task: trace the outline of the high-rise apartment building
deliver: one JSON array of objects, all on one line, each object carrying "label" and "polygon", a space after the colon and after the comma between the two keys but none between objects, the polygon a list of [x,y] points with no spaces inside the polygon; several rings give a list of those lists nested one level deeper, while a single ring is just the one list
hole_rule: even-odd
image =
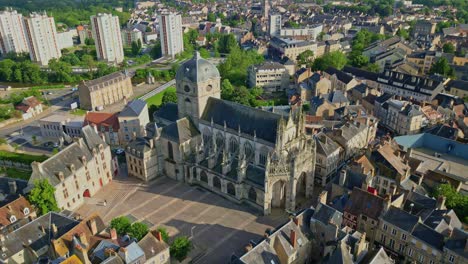
[{"label": "high-rise apartment building", "polygon": [[30,55],[31,60],[43,66],[47,65],[49,61],[54,58],[61,58],[61,53],[58,41],[57,33],[55,23],[53,17],[48,17],[46,13],[32,13],[30,17],[24,18],[24,22]]},{"label": "high-rise apartment building", "polygon": [[18,53],[27,52],[29,51],[27,42],[26,37],[22,14],[20,14],[15,10],[8,9],[4,11],[0,11],[0,54],[4,55],[11,52]]},{"label": "high-rise apartment building", "polygon": [[115,63],[121,63],[124,59],[124,55],[122,39],[119,21],[119,18],[110,14],[105,14],[101,13],[91,17],[92,35],[95,42],[97,54],[97,58],[103,61]]},{"label": "high-rise apartment building", "polygon": [[268,17],[270,17],[269,24],[269,33],[271,37],[276,36],[280,36],[281,32],[281,28],[282,24],[281,19],[281,15],[279,14],[272,14]]},{"label": "high-rise apartment building", "polygon": [[159,26],[161,43],[162,55],[165,56],[171,56],[173,57],[178,54],[182,52],[184,48],[183,46],[182,23],[180,14],[174,14],[163,14],[159,16]]}]

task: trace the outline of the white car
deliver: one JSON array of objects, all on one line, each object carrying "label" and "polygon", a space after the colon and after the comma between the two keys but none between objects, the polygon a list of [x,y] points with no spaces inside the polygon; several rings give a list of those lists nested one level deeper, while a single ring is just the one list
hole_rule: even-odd
[{"label": "white car", "polygon": [[124,149],[120,148],[119,148],[115,150],[115,153],[118,155],[120,155],[124,153]]}]

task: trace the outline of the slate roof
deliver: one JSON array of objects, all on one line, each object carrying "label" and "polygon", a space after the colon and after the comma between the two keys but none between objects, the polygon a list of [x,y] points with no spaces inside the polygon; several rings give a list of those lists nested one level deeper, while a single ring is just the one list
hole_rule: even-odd
[{"label": "slate roof", "polygon": [[156,118],[160,118],[171,122],[175,122],[178,118],[178,105],[175,103],[166,103],[154,113],[155,120]]},{"label": "slate roof", "polygon": [[146,102],[137,98],[126,105],[124,109],[119,113],[119,116],[124,117],[138,117],[145,108],[146,104]]},{"label": "slate roof", "polygon": [[394,264],[394,262],[386,253],[383,247],[381,247],[377,250],[373,250],[367,253],[365,257],[358,263],[362,264]]},{"label": "slate roof", "polygon": [[452,88],[460,89],[461,90],[468,91],[468,81],[460,80],[450,80],[446,85],[448,90]]},{"label": "slate roof", "polygon": [[105,255],[105,250],[109,248],[110,250],[111,248],[114,252],[118,252],[118,250],[120,247],[120,246],[115,244],[110,241],[105,240],[101,240],[93,250],[90,258],[92,263],[99,263],[107,258]]},{"label": "slate roof", "polygon": [[138,242],[138,244],[143,251],[144,251],[146,259],[149,259],[155,256],[168,249],[169,245],[163,241],[159,241],[155,236],[154,232],[150,232]]},{"label": "slate roof", "polygon": [[[40,217],[39,217],[9,234],[5,241],[0,242],[5,250],[2,250],[2,255],[0,256],[0,260],[3,262],[11,256],[23,250],[25,245],[29,245],[32,249],[36,251],[42,248],[50,245],[52,239],[55,239],[63,235],[79,223],[79,222],[54,212],[50,212]],[[52,231],[52,225],[55,225],[57,229],[57,233],[55,235]],[[41,227],[43,227],[45,232],[42,232]]]},{"label": "slate roof", "polygon": [[445,246],[448,249],[462,256],[466,259],[468,259],[468,252],[466,249],[466,245],[468,242],[468,233],[465,231],[459,228],[455,228],[452,233],[452,234],[448,240],[446,241]]},{"label": "slate roof", "polygon": [[331,155],[332,153],[341,148],[339,144],[338,144],[330,138],[329,138],[325,133],[321,132],[317,134],[313,137],[316,139],[317,145],[317,153],[327,156]]},{"label": "slate roof", "polygon": [[152,138],[142,137],[138,137],[134,139],[133,139],[128,143],[127,148],[134,149],[137,151],[140,151],[142,157],[145,152],[153,150],[152,149],[149,140],[153,140]]},{"label": "slate roof", "polygon": [[126,257],[124,260],[125,263],[131,263],[136,260],[144,256],[144,252],[136,242],[133,242],[126,247],[127,252]]},{"label": "slate roof", "polygon": [[384,207],[384,202],[383,198],[372,194],[364,190],[355,187],[352,192],[348,201],[345,206],[344,211],[356,216],[363,214],[369,217],[374,219],[378,219]]},{"label": "slate roof", "polygon": [[[356,172],[352,170],[348,169],[346,171],[346,176],[345,180],[344,185],[343,187],[349,190],[353,190],[355,188],[361,188],[362,184],[366,181],[368,177],[372,177],[373,176],[368,176],[362,173]],[[338,185],[339,185],[340,176],[340,172],[336,172],[336,175],[334,179],[334,183]]]},{"label": "slate roof", "polygon": [[[0,202],[0,206],[1,206],[6,202],[8,202],[12,200],[7,197],[12,194],[12,199],[16,199],[17,195],[20,194],[24,194],[24,190],[28,187],[28,182],[23,180],[4,177],[0,177],[0,194],[6,195],[5,200],[4,200]],[[15,182],[16,184],[16,192],[14,192],[14,194],[10,188],[9,182]]]},{"label": "slate roof", "polygon": [[419,219],[418,217],[408,213],[403,210],[396,207],[391,206],[387,212],[383,215],[382,219],[387,222],[405,231],[410,232],[413,230],[414,226],[418,223]]},{"label": "slate roof", "polygon": [[382,103],[386,102],[387,101],[393,97],[393,95],[388,93],[386,93],[382,94],[383,95],[377,97],[375,100],[375,102]]},{"label": "slate roof", "polygon": [[220,75],[218,69],[213,64],[206,60],[201,57],[198,51],[197,51],[192,59],[187,61],[180,66],[176,73],[176,80],[187,80],[190,82],[195,83],[204,82],[211,79],[219,79]]},{"label": "slate roof", "polygon": [[122,81],[123,80],[132,77],[129,72],[122,71],[118,71],[101,77],[99,78],[87,81],[83,81],[79,86],[78,88],[81,89],[86,89],[90,91],[97,90],[108,86],[113,83]]},{"label": "slate roof", "polygon": [[253,136],[255,133],[257,137],[266,141],[274,143],[276,142],[277,130],[279,122],[282,117],[281,115],[246,106],[236,103],[211,97],[208,100],[208,101],[201,119],[207,123],[205,124],[210,124],[212,119],[214,124],[222,127],[226,123],[227,128],[236,131],[240,128],[241,132]]},{"label": "slate roof", "polygon": [[343,217],[342,213],[331,207],[325,204],[319,204],[315,212],[312,217],[326,225],[330,223],[336,224],[337,226],[341,226],[342,222],[342,217]]},{"label": "slate roof", "polygon": [[324,94],[323,97],[333,104],[336,104],[349,103],[349,101],[343,91],[339,90],[337,90],[328,94]]},{"label": "slate roof", "polygon": [[192,121],[188,118],[182,118],[171,124],[163,128],[162,131],[161,136],[170,140],[178,143],[182,143],[187,141],[200,134],[198,129]]},{"label": "slate roof", "polygon": [[444,241],[444,236],[436,231],[421,223],[417,223],[411,234],[413,236],[437,249],[441,250],[443,249]]},{"label": "slate roof", "polygon": [[353,80],[354,78],[350,75],[349,75],[342,71],[332,67],[330,67],[326,69],[325,72],[330,75],[336,75],[338,79],[339,80],[344,83],[347,84]]},{"label": "slate roof", "polygon": [[333,251],[328,259],[323,262],[323,263],[332,264],[343,264],[354,263],[353,258],[351,254],[347,244],[343,238],[342,240],[338,241],[338,244],[334,251]]},{"label": "slate roof", "polygon": [[358,68],[347,66],[345,66],[342,71],[350,74],[358,78],[361,78],[369,80],[376,81],[379,75],[380,74],[371,72]]}]

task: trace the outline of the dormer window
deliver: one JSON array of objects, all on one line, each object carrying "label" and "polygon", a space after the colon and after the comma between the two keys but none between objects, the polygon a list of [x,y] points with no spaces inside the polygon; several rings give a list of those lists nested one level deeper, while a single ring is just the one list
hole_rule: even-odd
[{"label": "dormer window", "polygon": [[23,214],[26,216],[29,215],[30,211],[29,208],[25,207],[23,210]]},{"label": "dormer window", "polygon": [[11,223],[13,223],[17,221],[16,217],[13,215],[11,215],[9,219]]}]

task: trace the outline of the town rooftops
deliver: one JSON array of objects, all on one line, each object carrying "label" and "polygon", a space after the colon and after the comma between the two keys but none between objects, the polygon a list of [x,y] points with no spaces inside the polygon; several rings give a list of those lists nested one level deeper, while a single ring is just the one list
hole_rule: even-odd
[{"label": "town rooftops", "polygon": [[255,65],[253,66],[253,70],[257,71],[263,71],[278,70],[285,69],[285,67],[284,65],[277,62],[272,61],[268,61],[261,64]]},{"label": "town rooftops", "polygon": [[352,192],[348,201],[345,206],[344,211],[356,216],[358,216],[362,214],[367,216],[373,219],[378,219],[384,207],[384,200],[383,198],[356,187],[355,187]]},{"label": "town rooftops", "polygon": [[88,125],[97,127],[97,131],[116,132],[118,132],[120,127],[118,119],[118,115],[114,113],[92,112],[88,112],[85,117],[83,124],[83,126],[88,126]]},{"label": "town rooftops", "polygon": [[324,72],[332,76],[332,75],[336,75],[337,79],[346,84],[347,84],[353,80],[353,77],[350,75],[349,75],[342,71],[332,67],[328,67]]},{"label": "town rooftops", "polygon": [[452,140],[427,133],[423,133],[419,134],[395,137],[394,139],[399,145],[404,147],[404,149],[412,148],[413,149],[422,148],[426,148],[434,151],[441,154],[446,154],[468,160],[468,145]]},{"label": "town rooftops", "polygon": [[439,250],[443,250],[444,240],[444,236],[436,231],[421,223],[417,223],[412,232],[412,236]]},{"label": "town rooftops", "polygon": [[383,220],[407,232],[411,232],[416,224],[418,223],[419,219],[419,217],[413,215],[403,210],[393,206],[392,205],[389,209],[382,217]]},{"label": "town rooftops", "polygon": [[386,85],[396,86],[402,89],[410,90],[413,92],[425,94],[430,94],[437,88],[438,88],[441,83],[442,82],[438,80],[434,80],[433,78],[422,77],[414,75],[394,71],[387,70],[382,73],[378,77],[377,81]]},{"label": "town rooftops", "polygon": [[169,248],[168,244],[163,241],[159,241],[156,237],[158,231],[151,231],[144,237],[138,242],[138,244],[145,254],[145,256],[147,260],[159,254],[165,250]]},{"label": "town rooftops", "polygon": [[0,226],[5,227],[18,221],[24,218],[27,218],[33,210],[33,208],[29,202],[23,196],[19,196],[14,200],[0,207]]},{"label": "town rooftops", "polygon": [[325,204],[320,203],[317,207],[314,214],[313,215],[313,219],[315,219],[321,222],[327,226],[330,222],[331,223],[339,227],[341,226],[342,222],[342,217],[343,217],[342,213],[335,209]]},{"label": "town rooftops", "polygon": [[30,108],[34,108],[42,103],[34,96],[30,96],[25,98],[24,98],[21,103],[18,104],[15,108],[24,112],[28,112]]},{"label": "town rooftops", "polygon": [[468,91],[468,81],[460,80],[450,80],[447,84],[447,89],[450,90],[452,88],[458,89],[466,91]]},{"label": "town rooftops", "polygon": [[317,153],[319,153],[325,156],[329,156],[330,155],[334,152],[341,149],[340,145],[338,144],[330,138],[325,134],[326,133],[321,132],[314,136],[316,137],[315,138],[317,143]]},{"label": "town rooftops", "polygon": [[162,132],[162,136],[171,140],[178,143],[182,143],[185,142],[198,135],[200,135],[200,132],[193,122],[188,118],[182,118],[171,124],[163,128]]}]

